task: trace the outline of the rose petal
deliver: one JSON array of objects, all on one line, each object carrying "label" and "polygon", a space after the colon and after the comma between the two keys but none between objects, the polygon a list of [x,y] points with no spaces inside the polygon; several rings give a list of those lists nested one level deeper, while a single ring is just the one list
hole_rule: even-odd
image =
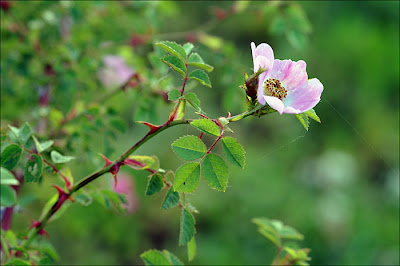
[{"label": "rose petal", "polygon": [[283,102],[279,99],[275,97],[269,96],[264,96],[265,101],[269,104],[268,105],[277,111],[281,114],[282,114],[285,107]]},{"label": "rose petal", "polygon": [[255,64],[257,57],[262,56],[269,60],[273,65],[274,60],[274,56],[272,48],[267,44],[266,43],[262,43],[256,47],[254,42],[252,42],[251,45],[253,60],[255,73],[256,71],[257,65]]},{"label": "rose petal", "polygon": [[323,89],[323,85],[318,79],[315,78],[308,80],[309,81],[296,89],[288,93],[288,96],[282,101],[286,107],[291,107],[300,111],[300,113],[304,112],[311,109],[319,103]]},{"label": "rose petal", "polygon": [[275,78],[281,81],[283,87],[288,91],[295,89],[300,86],[307,82],[308,76],[306,70],[306,63],[302,60],[295,62],[291,60],[281,60],[275,59],[273,65],[273,67],[269,75],[271,78]]}]

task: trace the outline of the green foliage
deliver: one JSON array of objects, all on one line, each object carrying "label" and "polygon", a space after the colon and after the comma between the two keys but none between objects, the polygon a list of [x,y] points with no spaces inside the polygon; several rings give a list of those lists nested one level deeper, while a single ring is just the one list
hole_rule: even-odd
[{"label": "green foliage", "polygon": [[58,152],[59,151],[52,150],[50,154],[52,160],[55,164],[64,163],[68,162],[76,158],[73,156],[65,156]]},{"label": "green foliage", "polygon": [[52,146],[54,143],[54,141],[52,140],[45,141],[43,142],[39,142],[37,138],[34,136],[32,136],[32,137],[34,141],[37,152],[40,153]]},{"label": "green foliage", "polygon": [[0,194],[1,200],[1,206],[3,206],[7,207],[15,205],[17,202],[17,198],[15,190],[10,186],[1,184],[0,186],[1,190],[1,196]]},{"label": "green foliage", "polygon": [[192,192],[198,187],[200,179],[200,164],[198,163],[187,163],[178,168],[175,175],[175,180],[174,189],[175,191],[184,192]]},{"label": "green foliage", "polygon": [[197,96],[197,95],[191,92],[192,93],[187,93],[185,96],[185,98],[187,101],[197,112],[202,113],[203,113],[200,106],[200,101]]},{"label": "green foliage", "polygon": [[228,168],[224,160],[219,156],[215,154],[208,154],[202,162],[201,169],[202,175],[205,180],[209,186],[216,190],[225,192],[228,182],[229,175]]},{"label": "green foliage", "polygon": [[158,173],[154,173],[149,179],[147,187],[145,193],[146,196],[149,196],[157,193],[160,192],[164,184],[163,179],[163,177]]},{"label": "green foliage", "polygon": [[219,136],[220,134],[220,130],[218,126],[212,121],[208,119],[197,119],[199,120],[195,120],[190,123],[193,126],[203,132],[210,135]]},{"label": "green foliage", "polygon": [[18,265],[22,265],[20,266],[28,265],[32,265],[30,261],[25,260],[17,258],[14,258],[12,259],[5,264],[3,264],[9,266]]},{"label": "green foliage", "polygon": [[196,69],[197,70],[193,70],[188,76],[188,79],[191,79],[197,81],[202,84],[202,85],[207,86],[211,88],[211,83],[207,74],[207,73],[202,70]]},{"label": "green foliage", "polygon": [[24,174],[25,182],[39,182],[42,175],[43,166],[43,162],[42,157],[35,154],[32,154],[30,159],[26,162]]},{"label": "green foliage", "polygon": [[161,209],[167,209],[172,208],[178,205],[180,198],[179,193],[175,191],[173,187],[171,187],[168,191],[162,204]]},{"label": "green foliage", "polygon": [[193,236],[189,242],[187,244],[188,252],[187,250],[188,256],[188,260],[191,261],[193,260],[196,255],[196,245],[195,236]]},{"label": "green foliage", "polygon": [[176,266],[183,265],[183,264],[175,255],[166,250],[164,250],[161,252],[157,250],[148,250],[140,255],[145,265],[151,266],[152,265],[178,265]]},{"label": "green foliage", "polygon": [[95,200],[105,207],[105,208],[110,209],[112,208],[116,210],[120,213],[125,213],[126,211],[125,207],[122,205],[127,203],[125,196],[125,195],[120,194],[110,190],[100,190],[100,195],[98,194],[92,194],[92,196],[95,195]]},{"label": "green foliage", "polygon": [[173,101],[178,100],[181,96],[181,94],[179,90],[173,89],[170,92],[169,90],[168,96],[168,100]]},{"label": "green foliage", "polygon": [[186,55],[189,55],[192,50],[194,47],[194,45],[193,44],[188,42],[189,43],[185,43],[183,46],[183,47],[185,51]]},{"label": "green foliage", "polygon": [[207,72],[211,72],[214,68],[211,66],[205,63],[198,53],[193,53],[189,56],[187,64],[188,62],[188,65],[196,66],[194,67],[200,68],[207,71]]},{"label": "green foliage", "polygon": [[314,109],[311,109],[309,110],[305,112],[304,112],[307,116],[320,123],[321,123],[321,121],[317,114],[316,113]]},{"label": "green foliage", "polygon": [[25,145],[25,144],[30,137],[32,132],[32,131],[29,124],[27,123],[26,123],[20,128],[18,128],[11,126],[8,127],[12,130],[11,131],[15,136],[18,140],[18,141],[21,145]]},{"label": "green foliage", "polygon": [[235,139],[231,137],[224,137],[223,139],[222,137],[222,142],[224,151],[228,159],[228,161],[237,166],[241,168],[244,168],[245,164],[245,151],[243,146]]},{"label": "green foliage", "polygon": [[207,149],[205,145],[202,141],[202,140],[195,136],[187,135],[189,136],[184,136],[180,138],[173,143],[171,144],[172,148],[177,155],[183,159],[189,161],[197,159],[203,156],[204,156],[207,151]]},{"label": "green foliage", "polygon": [[19,185],[19,182],[11,172],[5,168],[1,167],[0,182],[1,185]]},{"label": "green foliage", "polygon": [[22,152],[22,148],[19,145],[13,144],[9,145],[1,152],[1,159],[0,157],[1,166],[9,170],[12,170],[18,162],[20,158]]},{"label": "green foliage", "polygon": [[183,61],[179,58],[175,56],[170,55],[166,55],[160,59],[161,61],[170,67],[171,67],[177,72],[183,76],[186,76],[186,67],[184,61]]},{"label": "green foliage", "polygon": [[184,48],[180,45],[175,42],[165,41],[161,41],[163,42],[159,42],[155,44],[160,47],[167,52],[174,56],[178,57],[181,61],[185,62],[186,60],[186,56],[187,56]]},{"label": "green foliage", "polygon": [[308,131],[309,125],[309,121],[308,116],[304,113],[300,113],[302,114],[297,114],[295,115],[296,117],[307,131]]},{"label": "green foliage", "polygon": [[179,245],[184,245],[186,244],[193,238],[196,231],[195,226],[195,220],[193,215],[189,211],[184,208],[182,209],[181,220],[180,230],[179,241]]}]

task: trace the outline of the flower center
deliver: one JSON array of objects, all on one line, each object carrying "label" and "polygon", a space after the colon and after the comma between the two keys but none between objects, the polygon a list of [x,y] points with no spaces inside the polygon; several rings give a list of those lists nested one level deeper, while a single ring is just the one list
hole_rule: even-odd
[{"label": "flower center", "polygon": [[287,96],[287,90],[282,86],[280,81],[277,79],[273,78],[269,78],[264,84],[264,91],[266,95],[278,98],[281,100]]}]

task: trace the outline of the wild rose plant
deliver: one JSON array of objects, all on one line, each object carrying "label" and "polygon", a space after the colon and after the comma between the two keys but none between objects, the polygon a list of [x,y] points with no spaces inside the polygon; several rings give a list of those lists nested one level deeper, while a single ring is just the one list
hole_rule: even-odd
[{"label": "wild rose plant", "polygon": [[[138,199],[135,193],[133,179],[120,171],[126,165],[136,170],[149,172],[148,183],[145,194],[152,195],[165,191],[161,209],[180,208],[181,218],[179,245],[188,245],[188,261],[193,259],[196,253],[195,234],[195,216],[198,212],[189,202],[190,193],[195,192],[202,178],[213,190],[222,191],[228,190],[229,174],[227,162],[236,167],[245,168],[245,149],[235,138],[226,135],[233,133],[228,125],[250,116],[267,116],[276,111],[282,114],[294,114],[308,130],[308,117],[320,121],[313,108],[320,102],[323,86],[319,80],[315,78],[308,80],[305,61],[276,60],[272,49],[266,42],[256,46],[251,42],[254,72],[250,77],[246,73],[243,87],[247,93],[243,99],[249,106],[248,110],[240,114],[214,118],[208,116],[201,108],[200,101],[195,93],[186,91],[188,82],[197,82],[202,85],[212,87],[207,73],[212,71],[213,67],[206,63],[198,53],[193,51],[194,45],[190,43],[182,45],[174,42],[162,41],[155,44],[166,53],[159,59],[183,79],[180,89],[171,89],[168,93],[168,101],[175,104],[165,122],[157,125],[147,121],[138,121],[148,127],[148,132],[116,159],[111,160],[102,155],[104,162],[104,166],[75,183],[73,176],[65,165],[76,157],[64,155],[52,148],[54,140],[41,140],[27,123],[19,128],[11,126],[7,136],[2,140],[6,146],[1,152],[2,172],[2,193],[9,195],[2,202],[2,211],[13,214],[11,209],[16,203],[16,188],[23,184],[12,172],[24,150],[28,158],[24,178],[25,182],[40,182],[43,165],[47,165],[52,173],[62,178],[63,186],[53,185],[58,192],[44,207],[42,216],[28,225],[29,229],[20,239],[10,240],[9,236],[1,240],[5,263],[42,263],[43,252],[37,244],[38,237],[48,235],[44,228],[69,205],[79,203],[89,205],[92,197],[96,199],[101,198],[104,205],[114,205],[119,211],[133,213],[138,208]],[[199,131],[197,136],[191,135],[182,136],[171,144],[173,152],[186,162],[177,169],[161,169],[159,160],[156,156],[134,155],[138,148],[163,131],[177,125],[190,125]],[[264,218],[257,218],[252,221],[259,227],[259,231],[276,245],[279,250],[285,250],[285,253],[278,253],[273,263],[285,265],[288,261],[305,265],[309,259],[307,249],[294,248],[286,245],[283,239],[300,240],[304,237],[293,228],[285,225],[278,221]],[[132,86],[140,86],[142,73],[138,73],[128,66],[120,56],[107,55],[103,58],[104,66],[97,72],[104,87],[119,87],[121,91],[126,88],[126,84],[134,78],[137,82]],[[145,264],[179,265],[183,263],[169,251],[149,250],[141,255]],[[109,172],[114,180],[109,190],[90,190],[86,186]],[[200,117],[194,118],[186,118],[185,110],[190,105]],[[217,145],[222,145],[226,159],[215,153],[213,148]],[[202,140],[203,135],[208,135],[215,139],[208,147]],[[2,219],[8,218],[2,213]]]}]

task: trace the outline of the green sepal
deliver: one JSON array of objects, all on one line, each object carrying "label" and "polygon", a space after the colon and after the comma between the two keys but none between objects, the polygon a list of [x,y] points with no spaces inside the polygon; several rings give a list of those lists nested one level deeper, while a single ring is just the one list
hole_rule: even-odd
[{"label": "green sepal", "polygon": [[308,117],[305,113],[295,114],[296,117],[307,131],[308,131],[309,125],[309,121]]},{"label": "green sepal", "polygon": [[316,113],[314,109],[311,109],[309,110],[305,112],[304,112],[307,116],[320,123],[321,123],[321,121],[317,114]]}]

